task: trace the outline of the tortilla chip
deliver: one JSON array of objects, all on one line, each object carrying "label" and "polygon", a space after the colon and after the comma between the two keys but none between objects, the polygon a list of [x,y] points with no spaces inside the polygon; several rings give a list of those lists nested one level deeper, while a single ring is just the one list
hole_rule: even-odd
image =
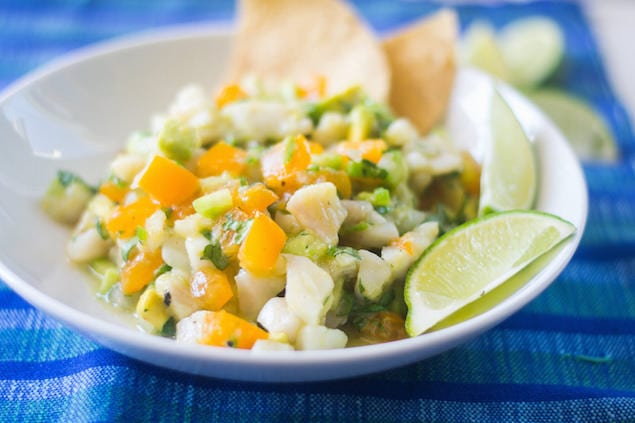
[{"label": "tortilla chip", "polygon": [[239,8],[239,25],[230,62],[228,77],[231,81],[238,81],[247,76],[256,76],[265,80],[279,81],[283,80],[302,81],[318,75],[326,76],[328,82],[327,87],[329,93],[339,92],[353,85],[361,85],[372,98],[383,102],[387,99],[390,81],[390,70],[383,50],[371,31],[345,3],[335,0],[241,0]]},{"label": "tortilla chip", "polygon": [[445,113],[456,72],[456,45],[458,34],[458,26],[456,14],[449,10],[443,10],[418,22],[385,39],[383,45],[391,68],[392,76],[390,91],[390,104],[396,114],[409,118],[422,134],[426,133],[441,120]]}]

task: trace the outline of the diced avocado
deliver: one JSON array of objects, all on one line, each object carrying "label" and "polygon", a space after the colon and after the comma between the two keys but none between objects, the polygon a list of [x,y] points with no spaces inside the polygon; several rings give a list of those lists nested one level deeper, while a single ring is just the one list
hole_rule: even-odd
[{"label": "diced avocado", "polygon": [[283,252],[285,253],[303,256],[307,257],[316,262],[321,257],[327,253],[329,246],[311,230],[305,229],[299,233],[288,238],[284,247]]},{"label": "diced avocado", "polygon": [[425,221],[428,216],[425,212],[416,209],[403,204],[398,204],[388,209],[388,212],[384,216],[386,219],[395,223],[400,234],[406,233]]},{"label": "diced avocado", "polygon": [[233,207],[233,198],[231,193],[227,187],[201,197],[200,197],[193,201],[193,206],[197,213],[209,218],[216,218]]},{"label": "diced avocado", "polygon": [[311,105],[307,113],[315,125],[317,125],[322,115],[328,111],[336,112],[345,114],[349,113],[354,106],[363,101],[365,97],[362,88],[359,86],[353,86],[344,91],[336,94],[317,103]]},{"label": "diced avocado", "polygon": [[362,141],[370,138],[375,127],[375,117],[372,111],[367,107],[363,105],[356,105],[351,111],[348,117],[350,122],[347,137],[349,141]]},{"label": "diced avocado", "polygon": [[159,135],[158,141],[158,145],[161,151],[168,157],[177,161],[184,162],[191,158],[193,151],[196,146],[196,138],[195,133],[192,129],[173,120],[168,120]]},{"label": "diced avocado", "polygon": [[374,207],[386,207],[390,206],[391,202],[391,197],[390,192],[387,188],[379,187],[372,192],[365,191],[358,194],[356,198],[358,200],[362,200],[370,202]]},{"label": "diced avocado", "polygon": [[391,188],[395,188],[407,180],[409,172],[408,166],[404,157],[400,150],[387,150],[378,163],[378,167],[386,170],[387,174],[386,183]]},{"label": "diced avocado", "polygon": [[349,176],[353,178],[369,178],[374,179],[387,180],[388,176],[388,172],[385,169],[378,166],[374,163],[365,159],[360,160],[362,161],[352,161],[348,162],[346,171]]},{"label": "diced avocado", "polygon": [[106,294],[120,279],[120,275],[116,268],[111,268],[106,271],[103,276],[98,290],[100,294]]},{"label": "diced avocado", "polygon": [[365,106],[373,115],[375,124],[374,128],[377,133],[382,134],[387,130],[390,125],[395,119],[388,107],[384,104],[373,101],[374,100],[367,99],[365,102]]},{"label": "diced avocado", "polygon": [[95,193],[95,189],[86,184],[81,178],[67,171],[58,171],[57,176],[50,184],[48,189],[43,198],[41,204],[44,211],[54,219],[62,223],[69,224],[76,223],[90,200]]},{"label": "diced avocado", "polygon": [[164,296],[159,293],[154,287],[149,286],[140,297],[136,307],[136,312],[138,316],[150,324],[156,332],[161,331],[165,323],[169,320],[170,316],[168,309],[164,301]]},{"label": "diced avocado", "polygon": [[340,154],[326,152],[316,155],[312,156],[312,164],[319,167],[325,167],[330,168],[336,170],[342,170],[345,166],[345,161],[342,155]]},{"label": "diced avocado", "polygon": [[91,262],[89,265],[91,272],[99,279],[100,283],[98,289],[98,293],[104,295],[111,289],[113,285],[119,281],[120,275],[116,265],[108,259],[98,259]]}]

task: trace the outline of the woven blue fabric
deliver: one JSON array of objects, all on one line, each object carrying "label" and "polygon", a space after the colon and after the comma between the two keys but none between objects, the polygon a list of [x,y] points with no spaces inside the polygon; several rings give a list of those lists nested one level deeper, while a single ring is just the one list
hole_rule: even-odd
[{"label": "woven blue fabric", "polygon": [[[587,99],[606,118],[619,144],[620,160],[612,165],[584,164],[591,200],[588,226],[580,247],[569,266],[546,292],[505,322],[476,339],[439,356],[403,368],[354,379],[330,382],[276,385],[232,382],[182,374],[135,361],[98,345],[38,312],[0,282],[0,421],[94,422],[101,421],[155,422],[160,421],[305,421],[566,422],[635,421],[635,181],[633,166],[635,139],[627,114],[617,100],[607,80],[601,57],[581,7],[574,2],[544,1],[532,3],[457,6],[463,27],[479,17],[498,25],[523,16],[539,14],[555,17],[566,34],[567,59],[553,83]],[[145,29],[180,23],[230,21],[236,12],[233,2],[221,0],[133,0],[1,0],[0,5],[0,88],[52,58],[81,46]],[[383,33],[411,21],[439,7],[435,2],[356,0],[353,4],[378,32]]]}]

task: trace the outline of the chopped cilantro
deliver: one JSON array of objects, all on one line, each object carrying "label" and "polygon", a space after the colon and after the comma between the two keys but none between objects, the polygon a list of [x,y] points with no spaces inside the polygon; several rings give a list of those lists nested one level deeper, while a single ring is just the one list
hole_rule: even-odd
[{"label": "chopped cilantro", "polygon": [[252,220],[240,220],[234,219],[231,213],[225,214],[225,221],[222,226],[223,230],[228,231],[230,230],[235,232],[234,241],[239,244],[243,241],[251,225]]},{"label": "chopped cilantro", "polygon": [[212,242],[205,246],[203,253],[202,259],[206,259],[211,261],[219,270],[224,270],[228,265],[228,259],[223,253],[221,245],[217,242]]},{"label": "chopped cilantro", "polygon": [[344,234],[346,234],[354,232],[358,232],[363,231],[369,228],[370,224],[367,222],[363,221],[350,226],[343,227],[341,231]]},{"label": "chopped cilantro", "polygon": [[57,174],[57,178],[59,182],[63,187],[67,187],[69,186],[74,182],[75,182],[78,177],[74,174],[72,172],[61,170],[59,170]]},{"label": "chopped cilantro", "polygon": [[288,137],[285,141],[285,146],[283,158],[284,164],[287,165],[290,163],[297,149],[297,144],[295,138],[291,137]]},{"label": "chopped cilantro", "polygon": [[176,334],[176,320],[172,317],[170,317],[165,323],[162,328],[160,332],[161,336],[173,338]]},{"label": "chopped cilantro", "polygon": [[137,237],[133,237],[124,243],[121,247],[122,258],[124,262],[128,260],[132,251],[137,245],[139,241]]},{"label": "chopped cilantro", "polygon": [[171,266],[165,263],[164,262],[154,273],[154,277],[156,278],[165,273],[166,273],[173,269],[172,268]]},{"label": "chopped cilantro", "polygon": [[174,211],[171,207],[166,207],[162,209],[164,213],[165,214],[167,219],[170,219]]},{"label": "chopped cilantro", "polygon": [[109,235],[102,222],[101,219],[97,218],[96,221],[95,226],[97,231],[99,235],[103,240],[107,240],[109,237]]},{"label": "chopped cilantro", "polygon": [[378,166],[373,162],[366,159],[362,159],[361,161],[352,161],[348,163],[347,168],[347,172],[349,176],[356,178],[367,178],[380,179],[385,180],[388,176],[388,172],[384,169]]},{"label": "chopped cilantro", "polygon": [[332,246],[327,250],[327,254],[332,257],[335,257],[341,254],[347,254],[355,258],[356,259],[361,260],[361,256],[359,255],[358,251],[351,247],[342,247]]},{"label": "chopped cilantro", "polygon": [[69,171],[62,170],[58,170],[57,175],[57,179],[60,185],[65,188],[69,187],[71,184],[76,183],[83,185],[93,193],[97,191],[96,189],[88,184],[82,179],[80,177]]}]

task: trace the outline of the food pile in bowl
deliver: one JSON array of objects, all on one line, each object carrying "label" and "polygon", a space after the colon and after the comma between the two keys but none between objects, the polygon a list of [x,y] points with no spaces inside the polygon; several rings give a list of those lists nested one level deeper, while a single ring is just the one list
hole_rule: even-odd
[{"label": "food pile in bowl", "polygon": [[[188,343],[262,350],[303,350],[337,348],[392,341],[418,335],[515,274],[568,237],[576,228],[554,216],[530,211],[536,194],[536,165],[529,141],[500,94],[493,95],[492,109],[497,114],[486,156],[477,162],[469,152],[458,149],[440,124],[448,103],[455,71],[453,47],[457,20],[446,10],[378,43],[345,5],[331,0],[311,2],[249,0],[242,4],[242,18],[226,82],[212,94],[193,84],[183,88],[167,111],[153,118],[148,129],[133,133],[96,188],[74,175],[60,170],[42,204],[55,219],[75,225],[66,250],[71,261],[87,267],[99,280],[98,295],[116,307],[136,315],[142,329]],[[289,36],[309,16],[313,21],[307,37],[321,40],[327,51],[306,49],[306,42]],[[498,248],[501,256],[486,265],[479,254],[490,254]],[[511,167],[503,164],[512,150],[522,155]],[[280,49],[283,38],[289,44],[274,55],[268,45]],[[340,21],[349,31],[333,31]],[[499,242],[514,235],[510,245]]]}]

